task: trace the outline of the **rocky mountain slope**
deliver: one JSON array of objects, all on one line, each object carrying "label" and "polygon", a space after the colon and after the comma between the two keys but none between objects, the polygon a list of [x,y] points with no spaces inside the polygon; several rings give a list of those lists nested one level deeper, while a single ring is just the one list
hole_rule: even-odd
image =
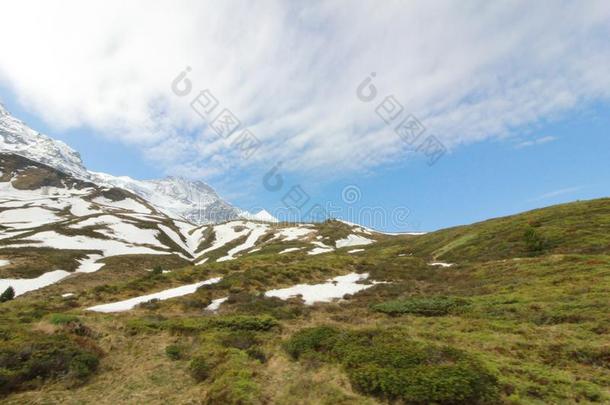
[{"label": "rocky mountain slope", "polygon": [[198,224],[215,223],[239,218],[243,212],[220,198],[211,187],[200,181],[191,181],[183,178],[173,177],[168,177],[164,179],[143,181],[130,178],[126,176],[117,177],[108,174],[88,171],[84,165],[79,154],[63,142],[55,140],[32,129],[12,115],[0,104],[0,152],[18,154],[38,162],[43,163],[76,178],[94,183],[100,186],[123,188],[143,198],[158,209],[166,214]]},{"label": "rocky mountain slope", "polygon": [[[212,225],[198,225],[167,215],[147,200],[122,188],[111,188],[84,181],[53,168],[14,154],[0,154],[0,248],[22,251],[21,255],[40,249],[56,249],[66,252],[80,253],[77,267],[68,265],[77,272],[88,272],[103,265],[101,260],[112,256],[140,254],[155,255],[175,255],[188,262],[227,261],[256,251],[275,242],[285,243],[287,248],[316,254],[354,245],[372,243],[371,232],[357,226],[343,225],[348,234],[345,240],[324,237],[314,224],[278,224],[249,220],[234,220]],[[69,275],[69,271],[62,268],[48,268],[53,275],[30,270],[28,280],[0,279],[0,291],[11,285],[18,285],[17,294],[49,284]],[[11,270],[19,272],[18,267]]]}]

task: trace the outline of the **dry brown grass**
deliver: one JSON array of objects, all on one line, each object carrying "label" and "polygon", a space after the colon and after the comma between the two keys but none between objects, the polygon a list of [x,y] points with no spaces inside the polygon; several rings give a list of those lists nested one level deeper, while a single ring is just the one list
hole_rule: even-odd
[{"label": "dry brown grass", "polygon": [[99,316],[95,321],[95,331],[102,336],[98,341],[99,345],[107,354],[104,358],[99,371],[87,384],[79,387],[68,388],[60,381],[47,385],[43,391],[32,391],[19,393],[4,399],[3,403],[12,404],[113,404],[162,404],[173,403],[180,404],[199,404],[205,393],[205,386],[194,384],[186,369],[186,362],[172,362],[165,354],[165,347],[174,341],[173,337],[165,333],[142,336],[128,336],[123,334],[123,323],[112,317]]}]

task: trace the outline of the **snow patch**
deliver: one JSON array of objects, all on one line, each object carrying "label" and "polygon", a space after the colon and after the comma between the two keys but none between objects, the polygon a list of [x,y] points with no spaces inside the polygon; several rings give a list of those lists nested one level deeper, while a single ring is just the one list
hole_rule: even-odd
[{"label": "snow patch", "polygon": [[437,266],[446,268],[448,267],[452,267],[454,265],[453,263],[437,262],[433,262],[428,264],[431,266]]},{"label": "snow patch", "polygon": [[297,251],[304,249],[301,247],[293,247],[291,248],[287,248],[279,252],[279,254],[281,254]]},{"label": "snow patch", "polygon": [[100,212],[95,210],[91,209],[91,204],[79,198],[72,198],[71,201],[70,213],[73,215],[78,217],[91,215]]},{"label": "snow patch", "polygon": [[[114,240],[105,240],[92,238],[82,235],[70,236],[59,234],[54,231],[44,231],[28,237],[28,241],[32,241],[36,243],[42,244],[42,246],[58,249],[89,250],[97,250],[102,251],[104,256],[111,256],[127,254],[169,254],[172,252],[155,250],[147,247],[137,246]],[[17,246],[32,246],[29,242]],[[12,247],[16,247],[16,245],[6,245]]]},{"label": "snow patch", "polygon": [[222,298],[221,298],[213,300],[212,301],[205,309],[209,311],[216,312],[219,308],[221,304],[227,301],[228,297],[224,297]]},{"label": "snow patch", "polygon": [[160,224],[157,226],[173,241],[180,247],[190,254],[192,257],[193,253],[193,252],[190,248],[174,230],[164,225]]},{"label": "snow patch", "polygon": [[[239,222],[230,222],[225,224],[219,225],[213,227],[213,231],[215,232],[215,239],[211,246],[199,253],[204,254],[211,251],[215,250],[238,238],[247,234],[249,230],[245,225]],[[235,231],[235,227],[244,225],[244,229],[239,231]]]},{"label": "snow patch", "polygon": [[165,300],[194,293],[198,288],[204,285],[209,285],[217,283],[221,280],[221,277],[217,277],[200,282],[170,289],[151,294],[146,295],[112,303],[99,305],[87,308],[87,310],[104,313],[121,312],[131,310],[137,305],[154,299]]},{"label": "snow patch", "polygon": [[101,205],[119,209],[131,211],[139,213],[148,214],[152,214],[151,210],[142,204],[138,202],[131,198],[126,198],[122,200],[117,201],[113,201],[104,197],[97,197],[91,201]]},{"label": "snow patch", "polygon": [[255,224],[254,228],[250,233],[244,243],[232,249],[227,252],[227,256],[220,258],[216,261],[222,261],[231,260],[235,259],[234,255],[238,253],[249,249],[254,247],[256,241],[266,233],[269,225],[263,224]]},{"label": "snow patch", "polygon": [[311,243],[317,246],[317,247],[307,252],[308,255],[316,255],[331,252],[335,249],[334,248],[323,243],[318,241],[314,241]]},{"label": "snow patch", "polygon": [[297,240],[302,237],[304,237],[314,232],[314,230],[310,228],[302,227],[292,227],[288,228],[284,228],[279,231],[273,239],[280,238],[284,241],[292,241]]},{"label": "snow patch", "polygon": [[263,209],[257,213],[253,214],[247,211],[243,211],[238,215],[241,217],[245,219],[258,221],[276,223],[280,221],[267,211]]},{"label": "snow patch", "polygon": [[306,305],[311,305],[317,302],[330,302],[335,299],[339,299],[348,294],[353,294],[373,286],[375,284],[362,284],[357,282],[368,279],[369,273],[356,274],[358,273],[352,273],[350,274],[336,277],[320,284],[300,284],[287,288],[272,290],[265,292],[265,296],[270,297],[276,297],[284,300],[295,297],[301,296]]},{"label": "snow patch", "polygon": [[0,224],[16,229],[24,229],[36,227],[61,220],[61,218],[57,216],[55,212],[39,207],[31,207],[27,208],[23,208],[11,209],[0,212]]},{"label": "snow patch", "polygon": [[103,267],[105,263],[98,263],[96,262],[104,257],[97,254],[92,254],[87,256],[87,258],[79,260],[80,265],[75,272],[80,273],[92,273],[97,271]]},{"label": "snow patch", "polygon": [[346,239],[341,239],[336,241],[336,247],[339,248],[354,246],[358,246],[371,244],[376,241],[354,234],[349,234]]},{"label": "snow patch", "polygon": [[42,288],[55,283],[72,274],[63,270],[54,270],[43,274],[38,277],[29,279],[0,279],[0,291],[3,292],[9,287],[13,287],[15,291],[15,296],[18,296],[28,292]]}]

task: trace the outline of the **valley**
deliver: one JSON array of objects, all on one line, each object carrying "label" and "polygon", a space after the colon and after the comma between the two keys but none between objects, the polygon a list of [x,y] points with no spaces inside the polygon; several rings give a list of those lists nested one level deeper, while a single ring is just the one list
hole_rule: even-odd
[{"label": "valley", "polygon": [[41,164],[13,155],[3,155],[0,212],[3,230],[0,245],[2,287],[12,284],[9,278],[33,279],[63,271],[57,278],[35,290],[16,286],[17,297],[0,304],[0,391],[3,403],[160,403],[249,404],[504,403],[508,404],[599,403],[608,402],[609,373],[610,199],[577,202],[421,235],[387,235],[334,220],[313,224],[288,224],[238,220],[203,226],[168,217],[146,201],[131,193],[83,183]]}]

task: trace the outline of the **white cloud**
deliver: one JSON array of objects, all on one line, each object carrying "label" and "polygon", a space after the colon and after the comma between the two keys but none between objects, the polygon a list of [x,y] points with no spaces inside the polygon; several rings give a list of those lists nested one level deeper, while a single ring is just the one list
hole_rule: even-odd
[{"label": "white cloud", "polygon": [[[196,91],[209,88],[264,144],[251,162],[266,164],[282,159],[294,170],[327,169],[353,171],[404,158],[404,146],[390,128],[383,125],[373,107],[390,93],[449,148],[493,137],[510,136],[512,130],[610,96],[610,42],[610,4],[606,0],[581,2],[523,1],[498,2],[400,1],[326,1],[322,2],[248,1],[35,1],[24,0],[3,4],[3,21],[0,25],[0,83],[13,90],[23,105],[59,129],[87,125],[105,135],[136,144],[170,171],[217,177],[229,168],[248,164],[228,142],[218,139],[188,106]],[[170,82],[188,64],[194,93],[180,99],[170,91]],[[376,101],[366,104],[356,98],[355,88],[371,72],[377,73],[373,83],[379,91]]]},{"label": "white cloud", "polygon": [[540,145],[552,142],[556,140],[557,140],[557,138],[553,136],[542,136],[544,137],[534,138],[532,139],[527,141],[523,141],[517,144],[516,147],[517,149],[533,146]]},{"label": "white cloud", "polygon": [[532,202],[539,201],[553,198],[561,196],[575,193],[579,191],[583,188],[582,186],[578,186],[576,187],[570,187],[556,190],[540,195],[528,201]]}]

